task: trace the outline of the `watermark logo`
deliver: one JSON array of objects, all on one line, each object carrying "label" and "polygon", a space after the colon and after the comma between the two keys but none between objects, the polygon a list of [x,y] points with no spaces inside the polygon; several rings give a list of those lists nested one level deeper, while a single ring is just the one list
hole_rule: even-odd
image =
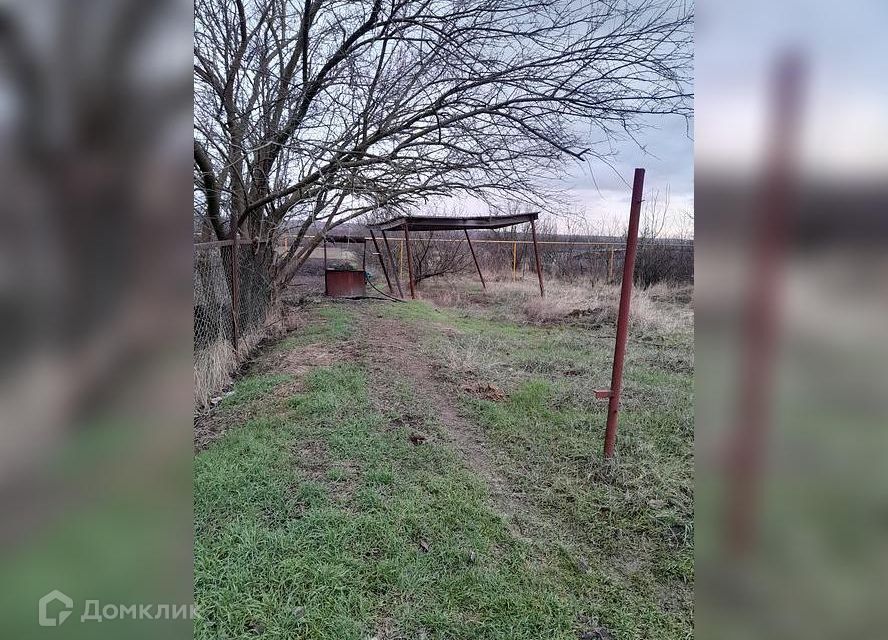
[{"label": "watermark logo", "polygon": [[[80,618],[81,623],[122,620],[194,620],[199,616],[197,604],[149,603],[103,603],[95,599],[85,600]],[[40,626],[49,627],[60,626],[71,614],[75,608],[74,600],[59,590],[53,590],[38,601],[38,620]]]},{"label": "watermark logo", "polygon": [[[53,590],[40,599],[38,605],[38,618],[40,626],[49,627],[60,626],[70,615],[73,608],[73,600],[61,591],[57,590]],[[57,602],[61,603],[62,607],[55,616],[50,615],[50,609],[58,609],[50,606]]]}]

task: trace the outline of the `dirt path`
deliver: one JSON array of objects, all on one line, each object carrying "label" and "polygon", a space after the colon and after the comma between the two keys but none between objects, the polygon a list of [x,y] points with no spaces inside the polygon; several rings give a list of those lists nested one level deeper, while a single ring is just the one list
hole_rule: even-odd
[{"label": "dirt path", "polygon": [[[385,415],[398,401],[395,391],[387,382],[397,379],[409,381],[411,394],[418,406],[403,408],[403,426],[425,439],[432,440],[437,436],[424,429],[424,416],[433,416],[448,445],[460,455],[467,467],[486,484],[494,506],[514,535],[528,542],[535,537],[532,532],[551,529],[551,523],[536,512],[523,495],[512,490],[513,482],[499,470],[496,460],[496,448],[473,422],[460,413],[456,400],[463,391],[444,372],[439,364],[420,351],[420,332],[410,323],[382,316],[377,303],[356,302],[348,306],[354,318],[355,334],[348,340],[337,344],[323,343],[286,350],[267,349],[256,357],[248,367],[250,375],[288,374],[292,380],[275,388],[272,397],[281,401],[300,390],[303,376],[314,367],[350,361],[360,362],[370,374],[371,396],[376,408]],[[212,410],[195,420],[195,452],[203,450],[233,427],[241,425],[254,415],[248,406],[227,411]]]},{"label": "dirt path", "polygon": [[[462,457],[468,468],[484,481],[497,510],[503,517],[512,534],[527,541],[535,529],[548,526],[543,518],[512,489],[510,480],[498,470],[494,455],[497,449],[482,433],[481,429],[458,411],[456,399],[461,392],[441,374],[440,366],[420,351],[420,336],[415,327],[397,319],[381,317],[371,307],[361,306],[356,309],[358,332],[356,338],[364,365],[371,374],[371,396],[382,412],[392,400],[392,389],[383,382],[393,379],[394,375],[410,381],[412,394],[425,410],[437,416],[439,425],[451,447]],[[424,437],[432,437],[427,433],[419,433]],[[422,428],[412,427],[415,432]]]}]

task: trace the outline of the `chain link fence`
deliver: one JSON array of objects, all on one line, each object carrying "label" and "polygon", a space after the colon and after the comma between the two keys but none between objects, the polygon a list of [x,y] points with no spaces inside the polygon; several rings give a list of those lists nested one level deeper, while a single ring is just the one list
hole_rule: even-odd
[{"label": "chain link fence", "polygon": [[[194,401],[196,407],[205,407],[212,396],[220,391],[230,382],[232,373],[264,336],[268,326],[274,319],[271,306],[273,297],[267,261],[254,244],[244,244],[241,239],[235,249],[231,240],[196,244],[194,252],[193,300],[194,314]],[[231,267],[233,258],[237,268]]]}]

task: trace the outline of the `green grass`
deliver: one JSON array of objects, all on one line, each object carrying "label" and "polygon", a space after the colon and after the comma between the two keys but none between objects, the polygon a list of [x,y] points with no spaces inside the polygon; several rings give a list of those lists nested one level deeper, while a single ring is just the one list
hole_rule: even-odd
[{"label": "green grass", "polygon": [[492,335],[521,336],[526,334],[527,328],[513,322],[500,320],[494,321],[479,315],[448,308],[438,308],[426,302],[415,300],[384,306],[381,312],[383,316],[410,322],[419,323],[425,327],[432,326],[447,326],[466,331]]},{"label": "green grass", "polygon": [[[504,453],[499,459],[514,486],[532,502],[552,528],[544,534],[562,555],[567,579],[572,563],[585,562],[593,579],[570,583],[575,596],[592,603],[595,614],[623,637],[684,637],[691,625],[690,612],[693,578],[692,514],[691,483],[688,466],[674,458],[678,444],[661,432],[671,430],[662,423],[663,412],[622,412],[621,455],[618,467],[612,468],[602,462],[599,454],[603,435],[603,413],[594,420],[585,409],[564,400],[556,402],[557,390],[543,379],[521,383],[505,402],[465,399],[475,419]],[[681,601],[682,611],[666,611],[659,602],[665,591]],[[650,427],[650,438],[640,433]]]},{"label": "green grass", "polygon": [[[660,336],[655,343],[630,343],[619,439],[619,464],[607,465],[600,458],[605,407],[591,392],[608,384],[611,342],[577,326],[532,327],[414,302],[373,307],[383,315],[416,325],[425,355],[436,361],[444,378],[480,377],[504,390],[507,398],[498,402],[476,398],[454,385],[453,399],[489,442],[490,456],[529,512],[515,517],[526,537],[517,537],[498,514],[485,484],[446,443],[438,416],[414,395],[414,382],[393,370],[380,380],[355,362],[312,370],[299,392],[269,412],[254,411],[285,377],[272,375],[243,379],[226,402],[242,406],[250,419],[195,457],[195,591],[202,615],[195,625],[195,637],[361,638],[571,639],[601,624],[617,638],[689,638],[693,633],[692,373],[690,336]],[[348,306],[331,306],[320,311],[321,322],[278,347],[295,350],[310,342],[354,339],[359,320]],[[408,438],[413,427],[430,437],[417,447]],[[447,370],[463,348],[479,361],[456,358],[461,371]],[[386,388],[385,401],[372,395]]]},{"label": "green grass", "polygon": [[311,344],[332,341],[339,341],[347,339],[354,333],[354,319],[348,308],[343,306],[326,306],[317,310],[316,314],[319,318],[306,326],[296,330],[294,334],[280,341],[276,346],[276,351],[286,351]]},{"label": "green grass", "polygon": [[224,398],[221,404],[223,409],[241,406],[262,398],[277,386],[292,379],[292,376],[285,374],[273,374],[271,375],[258,375],[248,376],[241,379],[235,384],[232,394]]},{"label": "green grass", "polygon": [[280,417],[250,421],[197,457],[195,467],[195,592],[202,614],[195,627],[196,637],[245,637],[259,629],[271,637],[358,639],[388,625],[413,638],[423,630],[432,638],[575,638],[577,603],[550,575],[536,571],[531,550],[513,538],[490,507],[484,486],[444,447],[411,444],[404,432],[386,430],[390,418],[370,409],[364,371],[352,365],[317,369],[307,379],[307,391],[292,398],[291,411]]}]

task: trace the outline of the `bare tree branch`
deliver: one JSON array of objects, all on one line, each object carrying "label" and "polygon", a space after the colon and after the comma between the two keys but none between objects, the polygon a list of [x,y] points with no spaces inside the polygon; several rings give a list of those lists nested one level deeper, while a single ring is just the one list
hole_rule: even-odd
[{"label": "bare tree branch", "polygon": [[[278,234],[295,228],[300,239],[315,222],[329,228],[382,208],[413,208],[434,197],[465,194],[489,200],[505,196],[546,207],[551,197],[550,186],[570,161],[608,160],[615,140],[632,139],[657,116],[691,117],[690,86],[693,13],[682,0],[583,1],[503,0],[366,0],[197,0],[195,42],[195,180],[203,197],[196,205],[219,237],[226,232],[223,218],[254,236],[266,229]],[[268,257],[283,286],[311,251],[307,247]]]}]

